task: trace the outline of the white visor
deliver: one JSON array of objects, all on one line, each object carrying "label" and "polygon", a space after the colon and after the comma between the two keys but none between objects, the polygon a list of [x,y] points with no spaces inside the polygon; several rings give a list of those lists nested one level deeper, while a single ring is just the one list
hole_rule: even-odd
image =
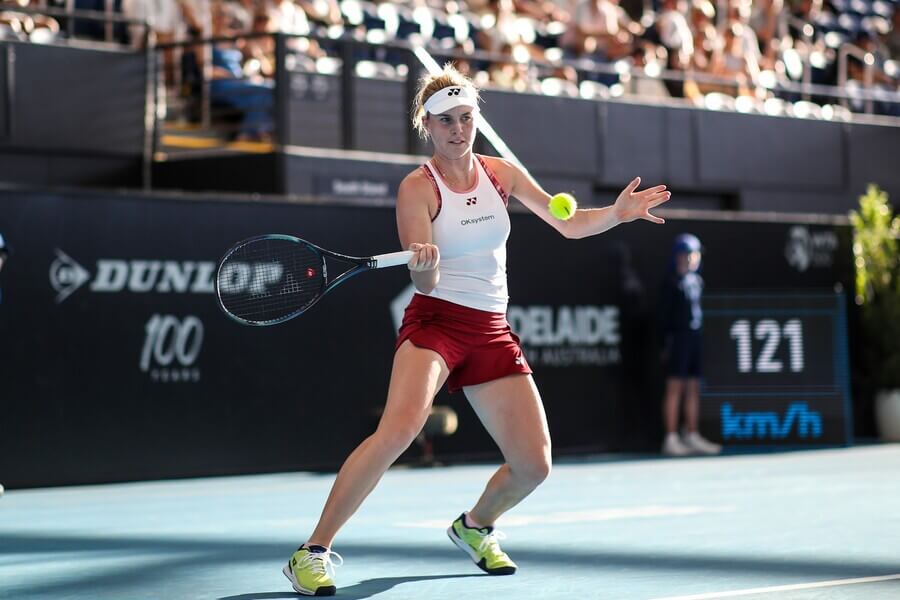
[{"label": "white visor", "polygon": [[474,89],[468,86],[453,86],[443,88],[432,95],[425,103],[424,108],[427,113],[434,114],[442,114],[458,106],[468,106],[478,110],[476,93]]}]

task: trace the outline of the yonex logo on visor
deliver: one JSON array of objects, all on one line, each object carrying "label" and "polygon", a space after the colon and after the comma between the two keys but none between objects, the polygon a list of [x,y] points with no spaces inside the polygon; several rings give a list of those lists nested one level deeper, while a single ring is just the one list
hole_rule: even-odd
[{"label": "yonex logo on visor", "polygon": [[467,86],[454,86],[444,88],[434,93],[425,103],[424,108],[427,113],[434,114],[442,114],[453,108],[460,106],[468,106],[477,110],[477,99],[475,90]]}]

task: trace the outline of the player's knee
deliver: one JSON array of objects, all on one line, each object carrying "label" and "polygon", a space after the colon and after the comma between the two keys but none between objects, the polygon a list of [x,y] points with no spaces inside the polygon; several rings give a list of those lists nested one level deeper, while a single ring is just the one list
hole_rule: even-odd
[{"label": "player's knee", "polygon": [[375,434],[379,444],[386,450],[399,456],[409,447],[416,438],[421,430],[423,423],[419,423],[416,419],[408,422],[387,425],[383,424],[379,427]]},{"label": "player's knee", "polygon": [[552,467],[552,462],[549,453],[533,457],[519,464],[512,467],[513,470],[517,477],[531,484],[536,486],[543,482],[550,474]]}]

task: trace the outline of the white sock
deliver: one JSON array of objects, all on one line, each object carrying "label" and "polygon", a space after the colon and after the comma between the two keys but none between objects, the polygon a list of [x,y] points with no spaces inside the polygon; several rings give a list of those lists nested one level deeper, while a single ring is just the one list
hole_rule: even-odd
[{"label": "white sock", "polygon": [[474,521],[470,516],[468,512],[465,513],[464,522],[465,525],[470,528],[480,529],[484,528],[484,526]]}]

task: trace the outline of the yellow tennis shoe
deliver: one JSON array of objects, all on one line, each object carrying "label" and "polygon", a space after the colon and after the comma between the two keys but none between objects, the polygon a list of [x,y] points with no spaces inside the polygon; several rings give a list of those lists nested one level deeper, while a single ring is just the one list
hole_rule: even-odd
[{"label": "yellow tennis shoe", "polygon": [[343,558],[338,554],[320,546],[300,547],[292,556],[288,563],[283,569],[283,573],[291,583],[296,592],[303,595],[318,596],[328,596],[336,594],[336,587],[333,580],[334,568],[343,564]]},{"label": "yellow tennis shoe", "polygon": [[477,528],[468,527],[465,523],[465,512],[455,520],[447,530],[448,535],[453,542],[470,557],[477,566],[487,573],[493,575],[510,575],[516,572],[517,566],[499,547],[499,540],[505,537],[501,532],[495,531],[493,527]]}]

